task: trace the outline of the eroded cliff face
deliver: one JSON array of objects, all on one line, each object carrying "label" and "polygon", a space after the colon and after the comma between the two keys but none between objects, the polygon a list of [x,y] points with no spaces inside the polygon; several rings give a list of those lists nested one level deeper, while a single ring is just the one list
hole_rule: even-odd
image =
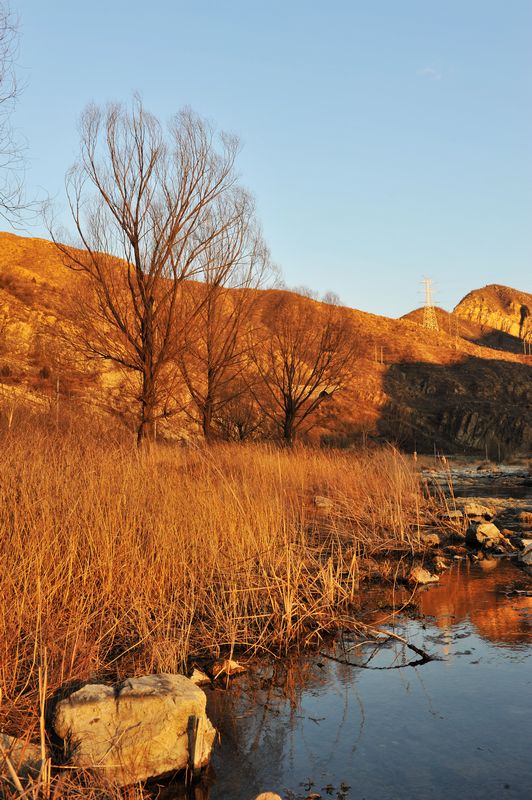
[{"label": "eroded cliff face", "polygon": [[501,331],[519,339],[528,341],[532,341],[532,295],[528,293],[500,285],[492,284],[481,289],[475,290],[466,295],[454,309],[454,314],[466,320]]},{"label": "eroded cliff face", "polygon": [[385,387],[389,400],[382,412],[379,427],[382,434],[390,438],[394,437],[404,448],[430,452],[434,447],[445,452],[487,452],[491,457],[500,458],[516,453],[526,453],[532,451],[532,385],[530,367],[526,364],[500,361],[495,357],[490,360],[471,356],[453,364],[441,365],[422,363],[391,365],[385,380]]}]

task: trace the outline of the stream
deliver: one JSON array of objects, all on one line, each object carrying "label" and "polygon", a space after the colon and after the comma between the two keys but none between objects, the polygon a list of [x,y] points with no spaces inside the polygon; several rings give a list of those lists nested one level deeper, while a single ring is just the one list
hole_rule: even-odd
[{"label": "stream", "polygon": [[[195,796],[212,800],[249,800],[261,791],[277,791],[284,799],[323,798],[370,800],[465,797],[524,798],[530,796],[532,721],[532,580],[508,559],[494,558],[475,565],[463,560],[441,577],[439,585],[418,592],[416,618],[391,615],[383,610],[371,618],[425,650],[438,659],[418,667],[401,666],[414,655],[397,641],[379,648],[344,638],[317,653],[290,659],[235,679],[230,690],[208,689],[208,713],[220,732],[221,743],[215,750],[210,787],[198,789]],[[379,589],[381,606],[401,600]]]}]

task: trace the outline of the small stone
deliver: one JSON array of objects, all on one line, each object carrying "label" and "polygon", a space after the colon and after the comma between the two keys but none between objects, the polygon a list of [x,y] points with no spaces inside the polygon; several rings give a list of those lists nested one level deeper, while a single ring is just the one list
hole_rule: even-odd
[{"label": "small stone", "polygon": [[409,577],[409,583],[414,584],[424,585],[437,582],[439,581],[439,576],[432,574],[426,569],[420,566],[414,566],[411,571]]},{"label": "small stone", "polygon": [[238,662],[230,659],[226,659],[215,663],[213,667],[213,680],[225,675],[229,676],[245,672],[246,668]]},{"label": "small stone", "polygon": [[440,537],[435,533],[431,533],[427,534],[421,534],[421,542],[427,546],[436,547],[440,545]]},{"label": "small stone", "polygon": [[471,546],[487,549],[493,549],[497,546],[506,543],[505,539],[497,527],[491,522],[476,525],[474,524],[469,527],[466,534],[466,543]]},{"label": "small stone", "polygon": [[[6,762],[3,757],[2,750],[9,760],[18,778],[23,785],[30,779],[35,779],[39,776],[42,766],[42,755],[40,746],[30,743],[23,739],[11,736],[4,733],[0,733],[0,789],[6,785],[13,787],[13,782]],[[0,790],[0,797],[3,796]]]},{"label": "small stone", "polygon": [[464,506],[464,513],[467,517],[472,518],[478,517],[479,518],[491,519],[494,515],[493,510],[487,507],[476,502],[467,502]]},{"label": "small stone", "polygon": [[265,792],[260,794],[255,797],[255,800],[282,800],[282,798],[278,794],[270,792]]},{"label": "small stone", "polygon": [[176,772],[193,764],[195,770],[208,764],[215,735],[215,730],[206,715],[206,694],[183,675],[161,673],[126,680],[118,685],[87,684],[56,704],[53,717],[53,726],[57,735],[65,741],[72,765],[96,771],[106,779],[121,786],[134,783],[169,772]]},{"label": "small stone", "polygon": [[527,570],[532,568],[532,542],[530,542],[525,548],[518,556],[518,560]]},{"label": "small stone", "polygon": [[443,571],[449,568],[449,564],[444,558],[438,557],[434,560],[434,568],[438,571]]},{"label": "small stone", "polygon": [[314,505],[318,508],[325,510],[332,510],[334,507],[334,502],[329,498],[324,496],[316,495],[313,499]]},{"label": "small stone", "polygon": [[189,679],[197,686],[207,685],[211,683],[211,680],[207,674],[195,667]]},{"label": "small stone", "polygon": [[454,510],[450,510],[441,512],[438,516],[442,519],[447,520],[452,520],[454,521],[463,519],[464,513],[460,510],[456,509]]},{"label": "small stone", "polygon": [[532,525],[532,512],[526,511],[522,511],[517,514],[517,518],[518,520],[526,525]]}]

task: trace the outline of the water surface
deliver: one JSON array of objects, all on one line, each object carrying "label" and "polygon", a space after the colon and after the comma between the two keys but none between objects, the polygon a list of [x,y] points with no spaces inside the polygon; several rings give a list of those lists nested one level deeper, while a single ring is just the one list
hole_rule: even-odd
[{"label": "water surface", "polygon": [[[260,791],[273,790],[288,798],[327,797],[371,800],[462,797],[470,799],[531,797],[532,685],[532,615],[531,580],[507,560],[497,559],[473,566],[463,562],[442,577],[440,585],[418,594],[421,619],[387,619],[389,628],[439,658],[419,667],[375,669],[379,667],[396,667],[417,657],[396,642],[378,650],[349,639],[309,656],[293,658],[235,680],[230,691],[209,690],[209,713],[222,736],[213,761],[215,779],[208,792],[200,795],[211,800],[248,800]],[[331,660],[331,655],[360,665],[355,667]],[[382,603],[387,604],[392,598],[382,593]]]}]

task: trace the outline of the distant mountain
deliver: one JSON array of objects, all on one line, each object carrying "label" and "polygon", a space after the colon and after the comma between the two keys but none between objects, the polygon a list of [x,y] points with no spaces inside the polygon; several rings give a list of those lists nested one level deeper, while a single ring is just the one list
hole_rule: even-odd
[{"label": "distant mountain", "polygon": [[454,309],[454,314],[461,318],[485,327],[502,332],[522,341],[527,338],[532,339],[532,294],[501,285],[493,284],[472,291],[462,299]]},{"label": "distant mountain", "polygon": [[[532,343],[532,325],[521,327],[522,336],[519,335],[519,326],[516,322],[515,311],[509,307],[507,313],[502,313],[493,303],[488,305],[482,294],[483,290],[475,290],[467,295],[456,307],[452,313],[438,307],[435,309],[439,330],[448,334],[492,349],[521,354],[525,352],[524,341],[527,331]],[[419,308],[404,315],[401,319],[407,319],[422,325],[424,312],[424,308]],[[513,303],[518,295],[526,297],[526,294],[508,288],[507,293],[512,293]]]},{"label": "distant mountain", "polygon": [[[398,320],[345,308],[358,343],[357,370],[349,386],[321,406],[314,428],[308,434],[309,440],[343,446],[373,441],[392,441],[407,449],[480,452],[503,453],[532,450],[532,357],[523,355],[521,336],[529,330],[532,295],[505,287],[492,286],[469,293],[451,315],[438,308],[439,333],[422,328],[422,308]],[[28,409],[54,417],[59,400],[61,415],[86,413],[112,416],[132,426],[131,388],[125,376],[106,362],[87,359],[71,342],[76,339],[76,320],[69,311],[70,298],[82,290],[81,276],[65,267],[55,246],[49,241],[0,233],[0,425],[15,425]],[[160,431],[163,436],[191,439],[200,433],[185,415],[171,419]],[[262,304],[267,315],[268,295],[274,299],[277,291],[269,291]],[[294,303],[311,303],[316,301],[294,295]]]}]

